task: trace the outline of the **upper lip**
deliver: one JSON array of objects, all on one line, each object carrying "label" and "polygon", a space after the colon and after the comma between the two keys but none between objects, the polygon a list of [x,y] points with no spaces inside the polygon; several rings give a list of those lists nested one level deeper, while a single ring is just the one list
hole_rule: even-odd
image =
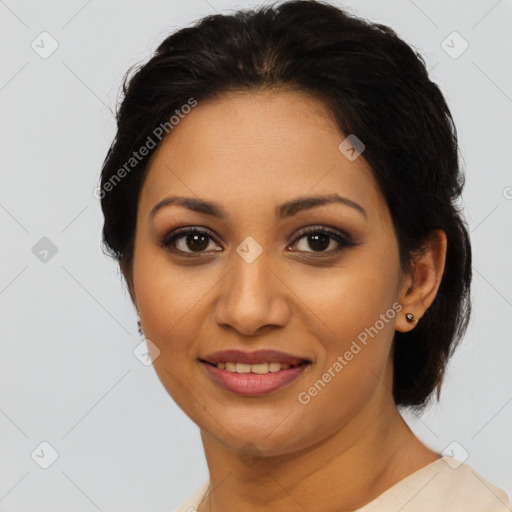
[{"label": "upper lip", "polygon": [[246,352],[241,350],[232,349],[230,350],[217,351],[200,359],[214,365],[220,362],[231,362],[247,364],[258,364],[272,362],[287,364],[294,366],[304,362],[311,362],[304,358],[290,354],[269,349],[250,352]]}]

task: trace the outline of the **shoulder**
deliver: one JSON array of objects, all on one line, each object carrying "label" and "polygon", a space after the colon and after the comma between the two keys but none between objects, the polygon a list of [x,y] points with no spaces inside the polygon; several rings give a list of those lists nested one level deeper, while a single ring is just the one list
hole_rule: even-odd
[{"label": "shoulder", "polygon": [[[505,492],[488,481],[473,469],[470,465],[448,456],[445,456],[415,472],[393,486],[370,503],[359,509],[358,512],[388,512],[392,510],[399,510],[403,512],[438,512],[448,510],[452,512],[510,512],[512,508],[508,497]],[[197,508],[208,490],[210,479],[206,479],[174,512],[197,512]]]},{"label": "shoulder", "polygon": [[462,511],[467,512],[510,512],[511,506],[507,494],[501,489],[493,485],[473,469],[469,464],[463,463],[452,457],[445,456],[415,472],[393,486],[367,505],[361,508],[359,512],[378,512],[386,510],[400,510],[404,512],[432,512],[448,510],[452,512]]},{"label": "shoulder", "polygon": [[445,456],[437,464],[439,471],[436,475],[438,479],[434,486],[437,491],[437,499],[440,506],[445,506],[454,502],[461,510],[480,512],[493,512],[510,511],[510,503],[507,494],[501,489],[489,482],[469,465],[451,457]]},{"label": "shoulder", "polygon": [[209,486],[209,479],[204,480],[186,500],[176,509],[172,512],[196,512],[199,505],[207,491]]}]

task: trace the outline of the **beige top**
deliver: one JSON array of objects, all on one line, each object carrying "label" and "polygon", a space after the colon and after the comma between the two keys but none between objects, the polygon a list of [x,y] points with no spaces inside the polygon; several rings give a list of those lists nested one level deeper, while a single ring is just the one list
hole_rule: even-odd
[{"label": "beige top", "polygon": [[[413,473],[391,487],[376,498],[355,512],[492,512],[512,512],[512,507],[506,493],[489,482],[477,473],[467,464],[448,456],[444,456]],[[175,512],[196,512],[199,505],[206,493],[209,485],[208,478],[195,491]]]}]

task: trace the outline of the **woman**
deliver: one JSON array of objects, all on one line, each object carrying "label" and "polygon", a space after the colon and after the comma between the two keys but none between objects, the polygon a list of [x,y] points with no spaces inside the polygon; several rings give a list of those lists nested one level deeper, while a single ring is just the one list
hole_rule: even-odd
[{"label": "woman", "polygon": [[509,505],[507,495],[459,460],[433,451],[412,433],[397,408],[423,409],[441,386],[448,359],[464,333],[470,316],[471,251],[466,223],[455,203],[461,195],[464,179],[459,167],[457,137],[448,107],[438,87],[429,80],[423,60],[388,27],[367,22],[327,4],[305,0],[228,15],[209,16],[191,28],[183,28],[163,41],[150,61],[125,80],[124,97],[118,113],[118,131],[102,168],[100,197],[105,220],[103,233],[105,247],[120,263],[159,379],[177,404],[199,426],[210,476],[179,510],[205,512],[286,510],[291,511],[505,511]]}]

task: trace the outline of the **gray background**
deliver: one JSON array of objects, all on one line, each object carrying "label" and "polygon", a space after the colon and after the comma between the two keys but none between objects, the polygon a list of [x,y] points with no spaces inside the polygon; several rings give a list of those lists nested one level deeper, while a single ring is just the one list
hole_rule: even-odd
[{"label": "gray background", "polygon": [[[100,250],[102,219],[98,200],[93,195],[103,160],[115,132],[113,113],[122,77],[130,65],[144,61],[168,33],[204,15],[258,3],[215,0],[126,2],[90,0],[31,2],[27,0],[0,0],[0,167],[0,230],[2,234],[0,276],[0,506],[2,512],[170,511],[184,500],[207,475],[198,428],[180,411],[162,387],[152,367],[143,365],[132,353],[139,344],[135,313],[116,266]],[[467,174],[464,205],[474,248],[473,319],[465,339],[450,364],[441,402],[418,419],[407,417],[412,429],[430,446],[441,451],[450,445],[456,457],[465,457],[477,472],[512,495],[512,400],[510,315],[512,306],[512,230],[512,179],[510,150],[512,107],[512,1],[455,1],[395,0],[386,2],[348,1],[343,4],[364,17],[392,26],[406,41],[422,51],[434,80],[441,86],[456,120]],[[46,59],[39,54],[51,49],[52,39],[39,35],[46,30],[60,46]],[[47,441],[59,456],[46,470],[40,466],[51,462],[51,448],[40,443]],[[460,55],[464,42],[451,34],[456,30],[470,46]]]}]

